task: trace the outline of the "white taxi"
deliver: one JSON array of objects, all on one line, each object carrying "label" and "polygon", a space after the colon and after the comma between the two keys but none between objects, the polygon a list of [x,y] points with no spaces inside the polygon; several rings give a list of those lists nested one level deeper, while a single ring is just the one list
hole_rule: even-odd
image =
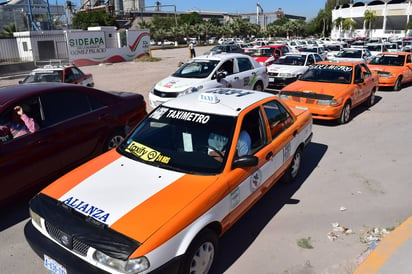
[{"label": "white taxi", "polygon": [[312,138],[312,117],[309,111],[289,108],[275,96],[270,93],[236,89],[213,89],[198,93],[193,93],[165,103],[154,110],[141,122],[119,147],[88,162],[54,182],[39,193],[30,202],[31,221],[25,225],[25,236],[31,246],[43,259],[45,267],[54,273],[159,273],[213,273],[213,265],[217,258],[218,238],[225,232],[282,177],[291,181],[297,177],[302,158],[302,151]]},{"label": "white taxi", "polygon": [[64,65],[60,64],[58,65],[54,65],[50,64],[43,67],[37,68],[33,70],[21,81],[19,81],[19,84],[25,84],[43,82],[58,82],[72,84],[76,84],[89,87],[94,87],[94,82],[92,74],[88,73],[85,73],[76,66],[74,65]]},{"label": "white taxi", "polygon": [[305,52],[300,52],[296,53],[288,53],[284,56],[281,57],[272,64],[267,67],[269,78],[269,87],[283,87],[297,80],[308,70],[309,66],[317,62],[323,61],[320,55],[315,53]]},{"label": "white taxi", "polygon": [[230,87],[228,88],[250,89],[262,91],[268,86],[268,78],[266,68],[260,64],[251,57],[247,55],[238,53],[222,53],[218,54],[212,54],[200,56],[192,59],[178,68],[172,75],[158,82],[151,90],[149,94],[149,98],[150,104],[153,108],[171,99],[194,92],[213,88]]}]

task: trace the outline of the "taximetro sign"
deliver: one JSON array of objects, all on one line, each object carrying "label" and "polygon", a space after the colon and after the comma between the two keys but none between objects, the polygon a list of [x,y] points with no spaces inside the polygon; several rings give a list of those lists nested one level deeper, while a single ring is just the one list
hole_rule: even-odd
[{"label": "taximetro sign", "polygon": [[91,65],[102,63],[109,63],[129,61],[149,54],[150,37],[150,33],[144,30],[134,31],[127,30],[126,33],[127,46],[115,48],[108,47],[106,41],[104,31],[70,31],[66,32],[67,45],[70,62],[78,66]]}]

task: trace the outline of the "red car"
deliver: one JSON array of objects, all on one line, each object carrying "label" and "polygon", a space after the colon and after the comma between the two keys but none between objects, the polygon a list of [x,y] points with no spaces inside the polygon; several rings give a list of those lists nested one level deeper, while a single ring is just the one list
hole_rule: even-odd
[{"label": "red car", "polygon": [[[19,85],[0,88],[0,182],[1,186],[0,203],[8,202],[13,198],[42,186],[82,163],[116,146],[121,142],[130,129],[146,116],[146,104],[142,95],[122,92],[118,93],[111,93],[77,85],[53,83],[43,84]],[[12,122],[20,123],[19,127],[27,129],[22,135],[12,134],[18,128]],[[13,121],[13,117],[20,108],[24,115],[19,116],[22,121]]]},{"label": "red car", "polygon": [[283,56],[287,53],[292,51],[288,46],[279,44],[271,44],[273,45],[268,45],[260,47],[251,56],[258,62],[262,65],[266,66],[270,65],[280,57]]}]

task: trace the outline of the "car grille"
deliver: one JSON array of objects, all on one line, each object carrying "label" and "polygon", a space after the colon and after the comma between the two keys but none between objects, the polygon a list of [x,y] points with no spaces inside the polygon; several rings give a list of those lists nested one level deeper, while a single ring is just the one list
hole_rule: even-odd
[{"label": "car grille", "polygon": [[309,104],[313,104],[317,103],[317,100],[329,100],[333,99],[333,96],[329,95],[322,94],[318,94],[313,92],[289,91],[284,91],[280,93],[282,94],[280,95],[285,95],[290,96],[291,100],[296,102]]},{"label": "car grille", "polygon": [[278,73],[270,72],[268,72],[268,75],[271,76],[278,76]]},{"label": "car grille", "polygon": [[67,245],[62,243],[62,237],[67,234],[65,233],[53,225],[46,221],[45,225],[46,229],[50,236],[58,242],[62,244],[62,245],[83,256],[86,256],[88,250],[90,246],[89,246],[73,237],[71,240],[71,242],[70,246]]},{"label": "car grille", "polygon": [[153,94],[159,97],[166,98],[175,98],[181,93],[179,92],[163,92],[156,89],[154,89],[153,92]]}]

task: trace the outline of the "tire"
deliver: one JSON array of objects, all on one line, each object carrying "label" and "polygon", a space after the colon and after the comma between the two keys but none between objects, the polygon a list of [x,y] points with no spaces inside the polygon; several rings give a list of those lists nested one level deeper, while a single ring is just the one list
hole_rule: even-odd
[{"label": "tire", "polygon": [[209,229],[205,229],[200,232],[192,242],[187,250],[181,265],[179,272],[181,274],[197,274],[210,273],[214,263],[217,256],[218,244],[218,239],[217,235],[213,230]]},{"label": "tire", "polygon": [[258,82],[254,85],[253,90],[259,91],[263,91],[264,90],[263,86],[261,82]]},{"label": "tire", "polygon": [[106,140],[105,144],[103,148],[104,152],[112,149],[117,147],[124,139],[125,135],[119,130],[114,132],[106,139]]},{"label": "tire", "polygon": [[286,183],[290,183],[296,180],[297,177],[301,166],[302,158],[302,150],[299,148],[298,148],[295,153],[293,157],[292,161],[286,172],[284,176],[284,182]]},{"label": "tire", "polygon": [[338,119],[339,124],[344,124],[348,122],[349,122],[351,113],[351,106],[349,102],[346,102],[342,110],[339,120]]},{"label": "tire", "polygon": [[372,90],[371,94],[366,101],[366,106],[369,107],[373,106],[375,103],[375,98],[376,100],[375,93],[376,93],[375,90]]},{"label": "tire", "polygon": [[402,78],[400,75],[396,80],[395,84],[393,88],[394,91],[400,91],[402,87]]}]

